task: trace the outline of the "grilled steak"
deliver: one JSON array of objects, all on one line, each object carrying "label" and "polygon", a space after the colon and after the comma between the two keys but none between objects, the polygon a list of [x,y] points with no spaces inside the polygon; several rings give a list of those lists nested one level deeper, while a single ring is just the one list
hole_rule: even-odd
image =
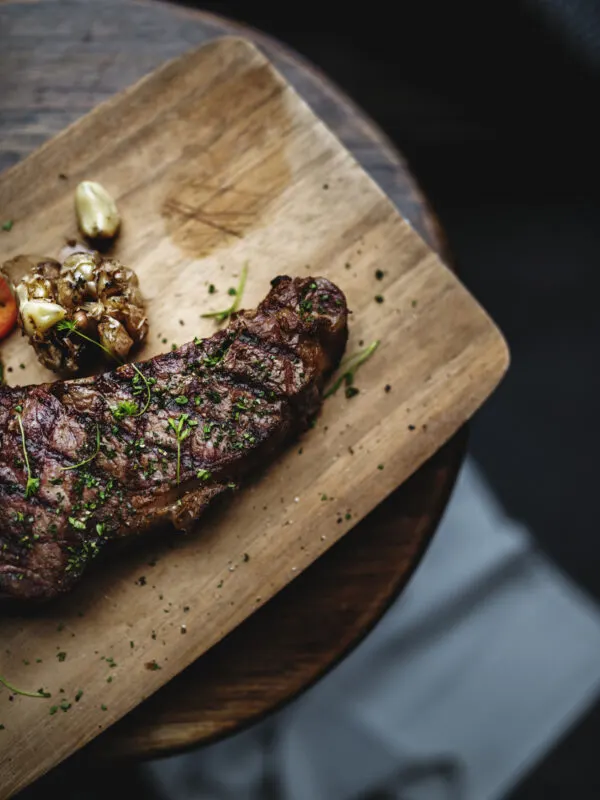
[{"label": "grilled steak", "polygon": [[0,387],[0,595],[20,599],[47,599],[70,589],[92,559],[111,541],[141,533],[166,521],[185,531],[202,513],[213,498],[233,487],[277,452],[307,424],[320,407],[324,379],[339,362],[347,340],[347,307],[342,291],[325,279],[276,277],[272,290],[256,310],[239,312],[227,327],[206,340],[197,340],[167,354],[96,377],[27,387]]}]

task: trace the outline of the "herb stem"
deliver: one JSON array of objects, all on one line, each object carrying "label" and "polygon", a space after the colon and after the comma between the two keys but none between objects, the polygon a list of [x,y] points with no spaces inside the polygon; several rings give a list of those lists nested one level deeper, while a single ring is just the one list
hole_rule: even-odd
[{"label": "herb stem", "polygon": [[379,345],[381,340],[376,340],[363,350],[349,357],[341,364],[339,368],[342,372],[336,380],[324,395],[324,400],[336,393],[344,382],[347,387],[351,387],[353,383],[355,374],[359,367],[367,361],[373,354]]},{"label": "herb stem", "polygon": [[248,272],[248,264],[246,261],[242,267],[240,277],[233,302],[229,307],[221,311],[208,312],[201,315],[202,318],[215,318],[220,324],[238,310],[245,288]]},{"label": "herb stem", "polygon": [[26,439],[21,414],[17,412],[16,416],[20,430],[22,445],[22,449],[24,457],[27,475],[27,479],[25,493],[25,498],[28,498],[38,490],[40,482],[39,478],[32,478],[30,465],[26,443]]},{"label": "herb stem", "polygon": [[0,684],[4,685],[9,691],[15,694],[35,698],[47,698],[51,697],[50,693],[45,692],[41,690],[37,692],[31,692],[19,689],[11,684],[4,678],[0,674]]},{"label": "herb stem", "polygon": [[65,467],[61,467],[61,471],[66,471],[78,468],[85,465],[95,459],[99,452],[100,448],[100,429],[98,425],[96,425],[96,447],[95,451],[92,455],[78,463],[77,464]]}]

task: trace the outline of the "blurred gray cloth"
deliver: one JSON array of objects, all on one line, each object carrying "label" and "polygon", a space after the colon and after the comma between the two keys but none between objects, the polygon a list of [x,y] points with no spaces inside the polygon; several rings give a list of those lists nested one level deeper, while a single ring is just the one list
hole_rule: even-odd
[{"label": "blurred gray cloth", "polygon": [[527,0],[527,6],[546,22],[557,38],[561,39],[567,46],[583,63],[597,71],[600,67],[600,6],[597,0]]},{"label": "blurred gray cloth", "polygon": [[193,753],[147,764],[144,769],[159,797],[169,800],[264,800],[268,798],[287,800],[483,800],[503,797],[600,694],[600,613],[597,606],[535,549],[527,530],[504,515],[472,460],[467,461],[441,527],[409,586],[373,632],[342,664],[288,708],[244,733]]}]

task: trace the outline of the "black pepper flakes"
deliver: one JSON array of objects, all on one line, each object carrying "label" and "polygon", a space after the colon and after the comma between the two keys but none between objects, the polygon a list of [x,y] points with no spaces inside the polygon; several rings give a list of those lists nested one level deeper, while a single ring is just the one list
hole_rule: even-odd
[{"label": "black pepper flakes", "polygon": [[375,302],[379,303],[380,304],[384,302],[384,297],[381,295],[376,295],[374,298]]}]

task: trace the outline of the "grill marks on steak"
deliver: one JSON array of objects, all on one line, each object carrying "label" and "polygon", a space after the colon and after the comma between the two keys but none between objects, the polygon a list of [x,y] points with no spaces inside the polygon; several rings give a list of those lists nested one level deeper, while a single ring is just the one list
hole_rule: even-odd
[{"label": "grill marks on steak", "polygon": [[[22,599],[49,598],[69,589],[108,541],[139,533],[167,521],[184,530],[196,520],[214,497],[233,487],[249,472],[258,468],[307,425],[320,406],[324,380],[340,360],[347,340],[347,307],[342,291],[325,279],[279,277],[272,282],[273,289],[256,310],[239,312],[224,331],[137,365],[152,385],[150,406],[143,414],[116,419],[114,411],[122,401],[135,401],[142,409],[146,391],[130,364],[98,377],[27,387],[0,387],[0,595]],[[39,491],[25,499],[27,477],[17,413],[21,415],[32,475],[40,479]],[[177,483],[178,440],[168,421],[177,420],[186,415],[181,429],[190,433],[180,443],[180,479]],[[95,453],[98,430],[101,444],[98,453],[88,464],[67,470]]]}]

